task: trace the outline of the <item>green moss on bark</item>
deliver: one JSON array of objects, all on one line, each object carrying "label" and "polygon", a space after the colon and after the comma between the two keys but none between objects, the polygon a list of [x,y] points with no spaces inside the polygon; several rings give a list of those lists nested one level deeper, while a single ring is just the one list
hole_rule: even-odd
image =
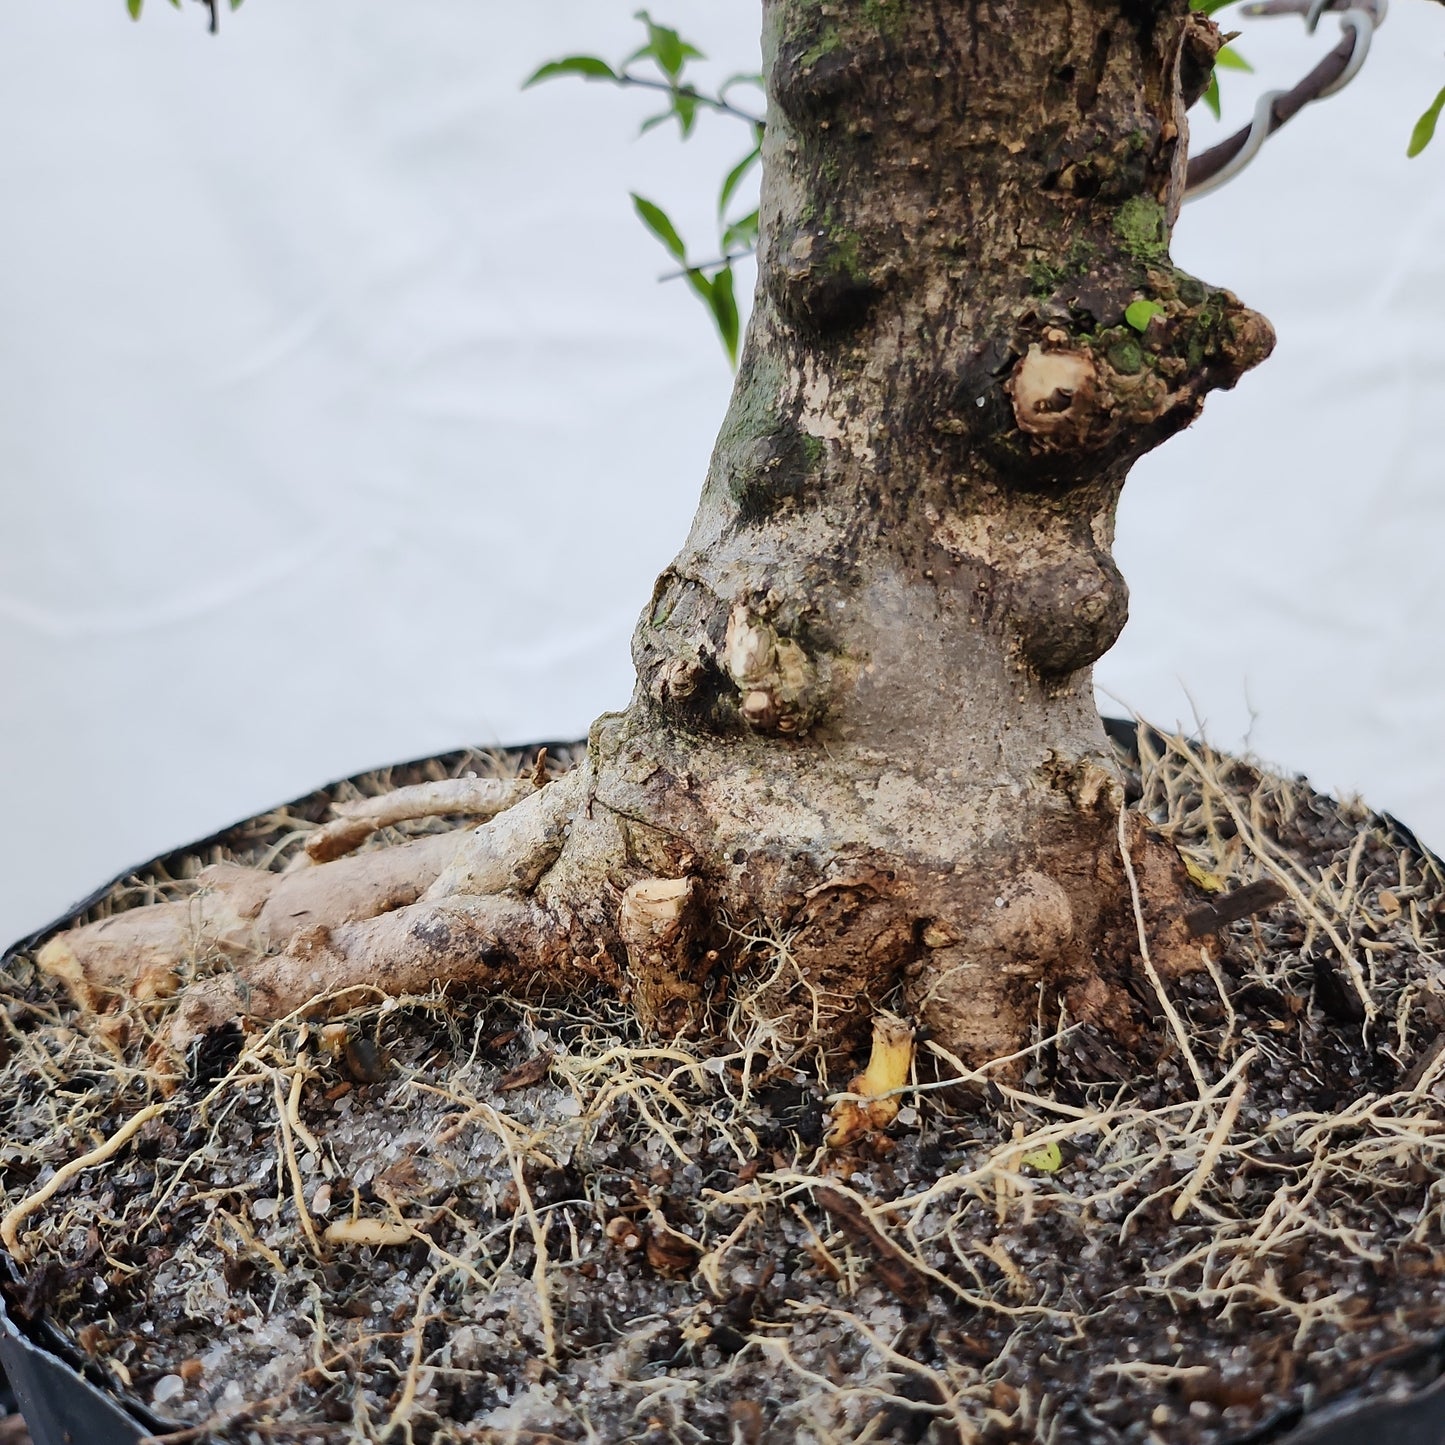
[{"label": "green moss on bark", "polygon": [[1163,207],[1151,197],[1139,195],[1130,198],[1117,211],[1114,221],[1114,229],[1126,251],[1139,260],[1149,262],[1163,261],[1167,258],[1169,237],[1166,214]]}]

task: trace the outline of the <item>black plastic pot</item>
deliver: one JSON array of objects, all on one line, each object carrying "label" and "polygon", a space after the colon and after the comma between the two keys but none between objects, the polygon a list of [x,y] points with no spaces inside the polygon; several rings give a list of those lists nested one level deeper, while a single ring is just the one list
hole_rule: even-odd
[{"label": "black plastic pot", "polygon": [[78,1368],[24,1336],[9,1318],[0,1299],[0,1363],[9,1377],[20,1412],[26,1421],[34,1445],[134,1445],[147,1435],[176,1428],[138,1409],[133,1413],[87,1380]]},{"label": "black plastic pot", "polygon": [[[0,1289],[0,1413],[3,1409],[6,1375],[35,1445],[136,1445],[149,1435],[185,1428],[152,1413],[137,1401],[124,1400],[86,1377],[84,1363],[55,1328],[42,1320],[22,1327],[6,1312],[4,1292]],[[1445,1445],[1445,1335],[1444,1331],[1432,1342],[1422,1342],[1413,1364],[1430,1384],[1401,1399],[1366,1401],[1342,1399],[1302,1420],[1298,1411],[1284,1412],[1235,1440],[1232,1445]],[[95,891],[59,919],[7,949],[0,966],[71,923],[137,869],[127,871]],[[1137,728],[1131,720],[1105,719],[1106,730],[1116,744],[1133,753],[1137,748]],[[141,867],[193,855],[228,839],[230,828]],[[0,1251],[0,1283],[20,1284],[13,1262]],[[1423,854],[1428,852],[1408,828],[1388,817],[1404,843]],[[580,744],[543,744],[554,756]],[[298,807],[325,794],[321,790],[287,806]]]}]

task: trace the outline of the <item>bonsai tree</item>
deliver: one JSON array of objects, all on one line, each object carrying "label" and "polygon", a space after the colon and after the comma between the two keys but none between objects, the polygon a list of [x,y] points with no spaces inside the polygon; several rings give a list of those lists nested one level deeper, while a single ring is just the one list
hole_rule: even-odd
[{"label": "bonsai tree", "polygon": [[[575,770],[396,796],[313,837],[310,866],[276,875],[222,865],[207,872],[199,902],[141,908],[53,939],[39,957],[87,1003],[184,991],[172,1037],[177,1046],[237,1015],[279,1018],[321,994],[365,985],[403,994],[439,980],[524,993],[613,987],[664,1033],[700,1025],[710,983],[734,963],[738,927],[758,922],[786,935],[794,978],[778,985],[777,1009],[826,1038],[847,1039],[886,997],[965,1060],[1009,1055],[1027,1040],[1041,993],[1096,1024],[1126,1026],[1117,977],[1141,965],[1156,979],[1198,965],[1179,858],[1129,814],[1092,696],[1090,668],[1124,626],[1127,589],[1110,556],[1114,510],[1129,467],[1270,353],[1271,326],[1232,295],[1173,266],[1168,243],[1187,180],[1187,108],[1206,93],[1224,36],[1208,14],[1182,0],[1023,4],[1006,13],[887,0],[766,0],[763,10],[767,110],[757,231],[759,284],[732,394],[689,538],[659,580],[633,639],[637,686],[627,710],[599,718]],[[382,822],[429,812],[465,812],[485,820],[472,832],[353,853]],[[724,300],[712,284],[710,305],[728,342]]]}]

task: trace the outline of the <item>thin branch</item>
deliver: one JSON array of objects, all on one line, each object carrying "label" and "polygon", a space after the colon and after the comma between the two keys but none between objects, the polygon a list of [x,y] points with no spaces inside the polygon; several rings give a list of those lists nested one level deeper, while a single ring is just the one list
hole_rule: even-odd
[{"label": "thin branch", "polygon": [[636,75],[623,71],[617,78],[617,84],[624,86],[633,86],[657,91],[672,95],[682,95],[721,114],[727,114],[744,121],[760,130],[765,127],[765,119],[732,104],[723,98],[705,95],[690,86],[678,86],[667,82]]},{"label": "thin branch", "polygon": [[756,247],[750,248],[704,262],[695,263],[679,269],[663,273],[658,278],[659,282],[681,279],[695,272],[717,271],[730,266],[736,262],[756,254]]}]

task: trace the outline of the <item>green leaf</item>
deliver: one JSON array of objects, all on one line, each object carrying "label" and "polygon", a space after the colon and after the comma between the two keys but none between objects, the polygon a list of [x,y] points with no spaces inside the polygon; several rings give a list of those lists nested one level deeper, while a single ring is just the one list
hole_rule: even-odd
[{"label": "green leaf", "polygon": [[695,124],[698,107],[696,93],[686,90],[680,90],[674,93],[673,113],[677,116],[682,136],[685,140],[691,134]]},{"label": "green leaf", "polygon": [[738,187],[758,160],[760,155],[760,147],[756,146],[726,175],[719,194],[718,207],[718,216],[722,216]]},{"label": "green leaf", "polygon": [[1218,120],[1221,115],[1221,103],[1219,82],[1217,74],[1211,74],[1208,86],[1202,97],[1203,102]]},{"label": "green leaf", "polygon": [[660,207],[633,192],[631,196],[638,216],[644,224],[664,245],[677,260],[686,263],[686,247],[667,214]]},{"label": "green leaf", "polygon": [[674,79],[680,74],[687,59],[701,59],[705,58],[699,50],[682,40],[676,30],[655,23],[646,9],[635,13],[635,18],[643,22],[648,31],[649,43],[632,58],[650,56],[667,76]]},{"label": "green leaf", "polygon": [[[598,57],[583,55],[576,55],[543,64],[523,84],[524,89],[538,83],[558,76],[574,74],[589,79],[602,79],[616,81],[620,78],[612,67]],[[239,4],[241,0],[233,0],[233,6]]]},{"label": "green leaf", "polygon": [[732,267],[728,265],[715,274],[712,283],[712,312],[731,365],[736,369],[740,334],[739,315],[734,292]]},{"label": "green leaf", "polygon": [[639,135],[644,135],[653,129],[673,118],[674,111],[670,109],[647,118],[639,127]]},{"label": "green leaf", "polygon": [[1128,325],[1141,333],[1145,332],[1152,318],[1164,312],[1164,307],[1155,301],[1144,299],[1137,299],[1125,309],[1124,317]]},{"label": "green leaf", "polygon": [[1232,46],[1226,45],[1220,49],[1215,58],[1215,64],[1217,68],[1253,73],[1253,66],[1236,50]]},{"label": "green leaf", "polygon": [[742,72],[728,77],[719,88],[719,98],[725,98],[729,90],[737,85],[746,84],[762,89],[764,85],[764,78],[760,73],[748,72]]},{"label": "green leaf", "polygon": [[1237,0],[1190,0],[1190,8],[1195,11],[1204,13],[1206,15],[1211,15],[1231,4]]},{"label": "green leaf", "polygon": [[244,0],[230,0],[230,7],[233,12],[239,9]]},{"label": "green leaf", "polygon": [[1445,89],[1442,89],[1431,105],[1420,117],[1413,129],[1406,155],[1412,158],[1420,154],[1429,144],[1434,136],[1439,118],[1445,105]]},{"label": "green leaf", "polygon": [[740,323],[734,292],[731,266],[725,266],[710,278],[699,268],[690,268],[684,273],[689,286],[702,301],[711,314],[732,366],[736,367],[740,330]]},{"label": "green leaf", "polygon": [[142,8],[143,0],[126,0],[127,8],[129,15],[132,20],[136,20],[140,18]]},{"label": "green leaf", "polygon": [[755,210],[728,226],[721,237],[722,248],[725,252],[730,250],[736,245],[741,245],[747,249],[755,248],[758,239],[759,223],[759,212]]}]

